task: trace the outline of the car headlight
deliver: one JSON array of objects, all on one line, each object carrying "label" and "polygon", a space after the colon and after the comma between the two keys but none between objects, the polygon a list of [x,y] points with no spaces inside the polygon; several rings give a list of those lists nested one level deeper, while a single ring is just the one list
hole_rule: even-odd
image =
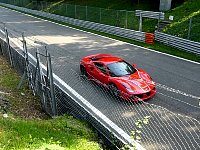
[{"label": "car headlight", "polygon": [[141,75],[144,80],[148,83],[155,85],[155,83],[152,78],[153,77],[151,77],[147,74],[143,74]]},{"label": "car headlight", "polygon": [[135,92],[135,90],[134,90],[126,83],[121,83],[126,89],[128,92]]}]

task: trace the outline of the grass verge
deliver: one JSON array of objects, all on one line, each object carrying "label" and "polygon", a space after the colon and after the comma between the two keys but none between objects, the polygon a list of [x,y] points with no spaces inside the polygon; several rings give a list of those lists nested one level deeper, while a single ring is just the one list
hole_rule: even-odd
[{"label": "grass verge", "polygon": [[24,120],[20,118],[12,117],[11,116],[7,118],[0,117],[0,127],[1,125],[0,132],[0,149],[8,150],[13,149],[39,149],[44,150],[48,149],[57,150],[81,150],[79,149],[88,150],[96,150],[100,149],[99,146],[95,140],[97,140],[93,131],[89,128],[87,124],[76,120],[69,116],[64,116],[46,120]]},{"label": "grass verge", "polygon": [[[100,147],[97,141],[98,137],[96,133],[91,129],[87,123],[75,119],[71,116],[65,115],[61,117],[57,117],[52,119],[47,116],[41,111],[40,100],[36,97],[34,97],[28,87],[26,86],[19,90],[16,89],[18,82],[19,84],[20,77],[18,73],[14,70],[10,68],[10,66],[5,58],[0,54],[0,149],[6,150],[15,149],[41,149],[45,150],[49,149],[58,150],[78,150],[82,149],[87,150],[99,150]],[[7,112],[8,116],[7,118],[4,114]]]},{"label": "grass verge", "polygon": [[[167,19],[170,15],[173,16],[174,16],[174,20],[172,21],[170,25],[167,26],[164,30],[166,33],[180,37],[187,39],[188,38],[191,40],[195,41],[200,42],[200,29],[199,31],[200,25],[200,0],[187,0],[181,5],[177,7],[166,12],[166,17]],[[190,23],[190,18],[192,18],[192,19],[190,31],[189,37],[188,35]]]}]

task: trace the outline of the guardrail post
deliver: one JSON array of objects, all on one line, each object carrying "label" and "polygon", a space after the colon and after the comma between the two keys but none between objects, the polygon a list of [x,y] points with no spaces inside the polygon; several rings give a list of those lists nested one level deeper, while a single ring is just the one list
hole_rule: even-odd
[{"label": "guardrail post", "polygon": [[192,16],[189,21],[189,23],[188,34],[187,39],[190,39],[191,32],[192,24]]},{"label": "guardrail post", "polygon": [[142,13],[140,13],[140,18],[139,27],[139,31],[143,32],[142,31]]}]

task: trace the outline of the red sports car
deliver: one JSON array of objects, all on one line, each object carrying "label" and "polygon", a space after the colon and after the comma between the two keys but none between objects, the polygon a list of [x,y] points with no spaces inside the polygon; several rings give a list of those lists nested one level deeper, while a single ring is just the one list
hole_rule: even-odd
[{"label": "red sports car", "polygon": [[125,61],[121,58],[117,57],[107,54],[94,54],[96,55],[92,55],[82,58],[80,62],[80,68],[81,74],[85,76],[90,79],[95,81],[110,89],[113,94],[117,97],[121,97],[126,100],[134,100],[132,101],[144,100],[148,99],[154,96],[156,92],[155,83],[156,82],[153,82],[151,77],[143,70],[137,69],[135,64],[131,65]]}]

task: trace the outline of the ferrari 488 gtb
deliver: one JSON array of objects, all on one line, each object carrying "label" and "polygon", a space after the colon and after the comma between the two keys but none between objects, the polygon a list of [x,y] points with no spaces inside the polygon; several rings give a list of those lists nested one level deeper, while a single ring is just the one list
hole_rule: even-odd
[{"label": "ferrari 488 gtb", "polygon": [[82,58],[80,62],[80,68],[81,74],[85,76],[89,79],[93,80],[101,84],[109,89],[116,97],[120,97],[126,100],[131,100],[135,101],[140,100],[145,100],[150,98],[154,96],[156,92],[155,83],[156,82],[153,82],[151,77],[143,70],[139,69],[136,68],[136,65],[131,65],[125,61],[121,58],[107,54],[94,54],[96,55],[92,55]]}]

